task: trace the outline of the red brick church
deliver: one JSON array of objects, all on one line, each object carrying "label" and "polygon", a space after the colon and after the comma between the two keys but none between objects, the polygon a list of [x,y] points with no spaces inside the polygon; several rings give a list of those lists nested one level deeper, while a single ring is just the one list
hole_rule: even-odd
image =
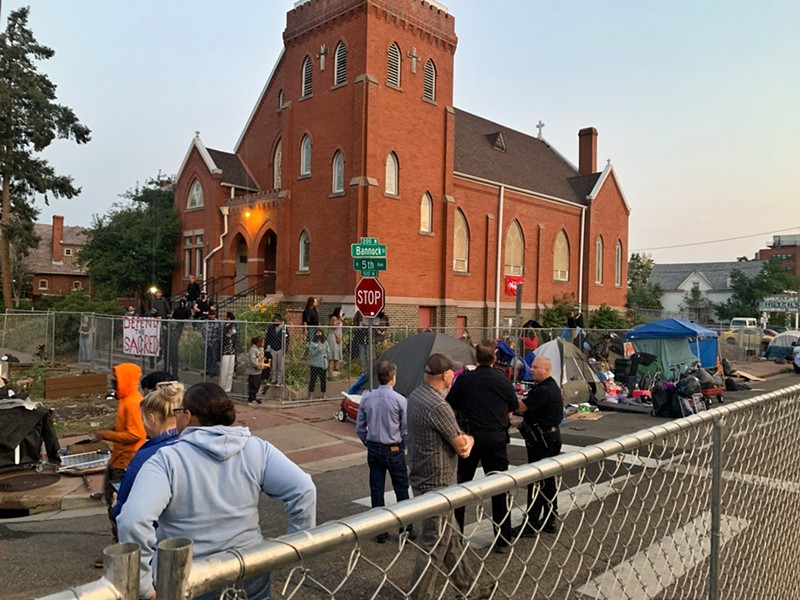
[{"label": "red brick church", "polygon": [[515,313],[514,283],[523,281],[521,302],[525,316],[569,292],[586,308],[624,306],[626,294],[629,208],[611,163],[597,171],[597,131],[590,127],[579,132],[578,168],[539,136],[525,134],[453,107],[454,56],[457,44],[454,18],[442,4],[429,0],[301,0],[288,12],[282,52],[232,152],[208,149],[196,135],[176,176],[176,206],[183,224],[182,267],[173,282],[173,290],[183,290],[191,274],[223,296],[259,284],[283,303],[297,306],[309,296],[322,296],[324,305],[351,304],[359,274],[354,271],[349,246],[363,237],[377,238],[387,246],[387,269],[379,275],[387,293],[387,312],[394,323],[443,327],[490,326]]}]

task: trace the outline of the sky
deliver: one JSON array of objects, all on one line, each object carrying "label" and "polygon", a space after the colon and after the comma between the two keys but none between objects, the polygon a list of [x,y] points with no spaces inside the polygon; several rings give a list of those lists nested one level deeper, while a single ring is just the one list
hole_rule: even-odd
[{"label": "sky", "polygon": [[[800,166],[800,37],[796,33],[800,4],[795,0],[717,0],[695,1],[587,0],[444,0],[455,21],[459,41],[455,59],[454,106],[535,136],[537,121],[544,121],[544,138],[576,165],[579,129],[590,126],[598,130],[598,170],[611,160],[630,207],[629,250],[648,253],[657,263],[724,261],[751,258],[777,234],[800,234],[800,191],[794,188]],[[65,215],[67,225],[91,226],[95,215],[104,215],[121,194],[160,174],[175,175],[197,130],[206,146],[231,152],[280,53],[286,14],[295,0],[28,0],[3,0],[2,23],[12,9],[31,6],[30,25],[38,41],[56,50],[55,57],[38,65],[57,85],[58,102],[71,107],[93,134],[87,146],[59,140],[43,153],[59,173],[71,175],[83,191],[78,198],[40,203],[40,222],[49,222],[53,214]]]}]

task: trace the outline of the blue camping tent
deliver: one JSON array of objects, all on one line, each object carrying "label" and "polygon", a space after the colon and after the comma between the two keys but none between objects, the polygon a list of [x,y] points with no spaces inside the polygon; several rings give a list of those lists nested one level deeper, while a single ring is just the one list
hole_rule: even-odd
[{"label": "blue camping tent", "polygon": [[657,356],[666,374],[681,372],[696,359],[700,360],[702,367],[713,368],[717,367],[718,347],[718,333],[691,322],[671,318],[645,324],[628,332],[625,338],[633,342],[634,348],[639,352],[646,352]]}]

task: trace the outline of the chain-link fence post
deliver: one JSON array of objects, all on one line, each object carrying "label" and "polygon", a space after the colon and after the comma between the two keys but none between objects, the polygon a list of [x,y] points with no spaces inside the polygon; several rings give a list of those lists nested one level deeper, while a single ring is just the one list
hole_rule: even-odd
[{"label": "chain-link fence post", "polygon": [[187,597],[187,585],[192,559],[192,539],[179,537],[167,539],[158,544],[158,574],[156,584],[156,593],[159,600],[180,600]]},{"label": "chain-link fence post", "polygon": [[709,600],[719,600],[720,556],[721,545],[722,489],[722,477],[724,430],[724,417],[715,420],[713,424],[712,437],[711,484],[711,498],[710,558],[709,583]]}]

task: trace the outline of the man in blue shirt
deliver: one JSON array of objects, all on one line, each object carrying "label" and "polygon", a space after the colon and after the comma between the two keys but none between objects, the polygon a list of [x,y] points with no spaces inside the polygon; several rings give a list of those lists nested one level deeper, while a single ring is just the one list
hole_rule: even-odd
[{"label": "man in blue shirt", "polygon": [[[356,422],[356,433],[368,449],[369,480],[372,508],[385,506],[384,493],[386,472],[389,472],[396,497],[398,502],[409,498],[409,483],[405,457],[405,450],[407,434],[407,401],[403,396],[393,390],[396,380],[397,367],[392,361],[381,361],[377,366],[379,388],[362,395]],[[382,533],[375,538],[378,543],[384,543],[388,537],[388,533]],[[409,538],[414,539],[413,526],[408,525]]]}]

